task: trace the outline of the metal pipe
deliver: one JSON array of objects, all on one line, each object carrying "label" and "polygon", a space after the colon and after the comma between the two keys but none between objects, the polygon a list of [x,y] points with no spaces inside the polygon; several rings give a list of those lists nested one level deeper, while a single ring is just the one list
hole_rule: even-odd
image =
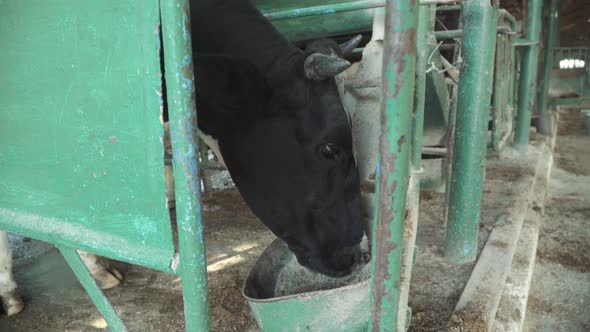
[{"label": "metal pipe", "polygon": [[496,49],[495,63],[494,67],[495,71],[495,78],[493,81],[493,93],[492,97],[493,113],[493,125],[491,135],[492,148],[497,152],[501,151],[500,139],[503,134],[501,129],[501,125],[505,118],[502,114],[506,111],[506,107],[505,101],[507,97],[506,92],[506,86],[508,83],[507,74],[506,76],[507,59],[505,50],[508,45],[507,36],[502,35],[497,36]]},{"label": "metal pipe", "polygon": [[[463,29],[455,29],[453,30],[449,30],[435,31],[434,34],[438,41],[439,40],[450,39],[455,38],[462,37],[464,32]],[[498,26],[496,29],[497,33],[502,34],[511,34],[513,33],[512,29],[508,26]]]},{"label": "metal pipe", "polygon": [[[537,72],[539,45],[529,45],[524,51],[521,73],[519,96],[519,105],[517,113],[514,144],[520,147],[524,147],[528,146],[529,140],[529,132],[531,117],[535,104],[537,82]],[[528,5],[526,27],[526,38],[529,40],[539,40],[541,26],[542,0],[528,0]]]},{"label": "metal pipe", "polygon": [[530,40],[523,38],[518,38],[513,44],[513,46],[517,47],[521,47],[534,45],[538,45],[540,41],[536,40]]},{"label": "metal pipe", "polygon": [[540,82],[539,102],[538,111],[540,116],[538,124],[538,129],[541,134],[546,135],[551,135],[551,118],[548,113],[548,93],[551,75],[554,59],[554,48],[558,47],[559,21],[560,0],[550,0],[549,9],[547,20],[547,26],[548,28],[545,41],[545,48],[543,52],[542,68]]},{"label": "metal pipe", "polygon": [[459,5],[449,5],[445,6],[437,7],[436,11],[439,12],[450,11],[461,10],[461,6]]},{"label": "metal pipe", "polygon": [[418,171],[421,169],[424,119],[425,97],[426,77],[427,61],[429,49],[428,50],[427,36],[431,14],[431,6],[421,6],[418,11],[418,24],[416,40],[417,46],[416,69],[414,103],[414,115],[412,123],[412,132],[411,149],[412,157],[411,162],[413,170]]},{"label": "metal pipe", "polygon": [[452,4],[459,3],[463,0],[420,0],[420,5],[439,5]]},{"label": "metal pipe", "polygon": [[201,216],[199,166],[197,150],[198,142],[195,128],[196,122],[195,95],[191,46],[189,12],[189,0],[184,0],[160,1],[163,41],[165,49],[164,60],[170,123],[170,133],[173,150],[173,155],[179,249],[179,272],[182,282],[186,331],[210,331],[206,261]]},{"label": "metal pipe", "polygon": [[370,294],[371,304],[369,326],[368,331],[391,331],[396,329],[400,310],[405,310],[405,306],[399,306],[399,298],[401,255],[403,228],[406,212],[406,199],[410,161],[411,122],[414,99],[414,92],[416,52],[416,36],[418,9],[418,3],[414,0],[386,0],[386,17],[383,64],[383,100],[381,110],[381,130],[379,144],[379,157],[377,167],[377,193],[376,199],[377,211],[374,221],[372,248],[373,256]]},{"label": "metal pipe", "polygon": [[385,0],[362,0],[364,1],[359,1],[318,6],[288,10],[265,14],[264,16],[271,21],[276,21],[288,19],[319,15],[332,14],[352,11],[383,7],[385,6]]},{"label": "metal pipe", "polygon": [[[318,6],[281,11],[272,13],[268,13],[264,15],[268,20],[275,21],[311,16],[333,14],[353,11],[384,7],[387,1],[383,0],[363,0],[361,1],[349,2]],[[462,0],[421,0],[420,5],[459,3]]]},{"label": "metal pipe", "polygon": [[127,332],[127,329],[115,310],[95,281],[87,267],[76,250],[62,245],[57,245],[58,248],[66,261],[80,282],[84,289],[107,323],[111,331],[118,332]]},{"label": "metal pipe", "polygon": [[450,186],[445,254],[454,263],[473,261],[476,256],[478,230],[483,182],[487,132],[494,60],[498,8],[490,5],[490,0],[465,0],[462,4],[463,20],[466,33],[463,39],[463,56],[464,62],[461,73],[459,87],[452,162],[452,176]]},{"label": "metal pipe", "polygon": [[514,28],[516,24],[516,20],[514,16],[511,13],[504,9],[500,9],[499,12],[500,15],[503,15],[504,19],[509,22],[512,27]]},{"label": "metal pipe", "polygon": [[429,51],[426,34],[434,28],[434,5],[428,6],[420,6],[418,10],[418,23],[416,41],[417,52],[415,78],[414,107],[414,115],[412,120],[411,147],[411,172],[407,196],[407,209],[405,215],[402,246],[399,299],[400,306],[398,311],[397,326],[397,331],[407,331],[408,303],[412,271],[419,212],[420,180],[422,169],[422,153],[424,117],[427,60]]}]

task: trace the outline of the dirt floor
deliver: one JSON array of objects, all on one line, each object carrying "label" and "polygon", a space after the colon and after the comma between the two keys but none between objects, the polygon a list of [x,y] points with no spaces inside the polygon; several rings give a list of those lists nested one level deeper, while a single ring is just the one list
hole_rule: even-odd
[{"label": "dirt floor", "polygon": [[[562,115],[548,202],[539,240],[538,254],[525,325],[525,331],[590,331],[590,146],[590,136],[585,136],[579,124],[579,113],[571,112]],[[274,237],[252,214],[234,190],[206,193],[204,200],[204,215],[213,331],[258,331],[256,324],[241,293],[242,284],[255,260]],[[57,251],[46,244],[13,236],[11,240],[14,248],[16,278],[28,307],[24,312],[12,318],[0,317],[0,331],[48,331],[107,331],[106,325]],[[413,312],[410,331],[443,331],[474,264],[460,266],[449,264],[442,255],[445,237],[444,212],[444,194],[423,191],[421,198],[417,256],[412,278],[410,302]],[[177,277],[135,266],[115,262],[127,277],[120,287],[105,292],[131,331],[184,331],[180,281]],[[517,163],[507,168],[504,160],[497,158],[487,162],[479,243],[480,251],[496,219],[507,209],[512,201],[510,197],[518,194],[520,174],[527,171],[527,165]]]},{"label": "dirt floor", "polygon": [[569,111],[562,111],[560,115],[560,127],[555,154],[555,162],[551,177],[543,224],[540,231],[536,263],[530,292],[525,324],[525,331],[590,331],[590,137],[583,131],[579,112]]}]

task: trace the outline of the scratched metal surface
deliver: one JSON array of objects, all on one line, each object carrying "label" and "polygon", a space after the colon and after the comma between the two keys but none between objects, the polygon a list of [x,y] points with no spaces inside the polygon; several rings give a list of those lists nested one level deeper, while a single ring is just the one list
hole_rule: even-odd
[{"label": "scratched metal surface", "polygon": [[[339,13],[331,13],[328,9],[324,15],[296,18],[277,21],[273,22],[276,28],[290,40],[295,41],[334,36],[342,34],[366,31],[370,31],[372,23],[373,13],[373,9],[355,11]],[[357,0],[325,0],[321,1],[315,0],[253,0],[257,7],[265,14],[270,14],[272,19],[272,13],[283,11],[319,6],[354,2]]]},{"label": "scratched metal surface", "polygon": [[75,246],[110,257],[166,270],[174,251],[170,224],[165,204],[165,187],[163,173],[162,125],[160,121],[161,87],[157,29],[159,21],[158,0],[130,0],[74,1],[64,0],[36,1],[0,0],[0,123],[0,228],[48,241]]}]

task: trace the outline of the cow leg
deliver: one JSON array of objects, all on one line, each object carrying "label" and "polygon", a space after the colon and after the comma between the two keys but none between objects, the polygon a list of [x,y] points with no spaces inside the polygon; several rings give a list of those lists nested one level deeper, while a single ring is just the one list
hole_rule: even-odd
[{"label": "cow leg", "polygon": [[20,313],[24,308],[24,304],[21,298],[16,293],[16,289],[17,285],[12,274],[12,253],[9,242],[7,233],[3,231],[0,231],[0,297],[3,309],[8,316],[11,316]]},{"label": "cow leg", "polygon": [[98,256],[85,252],[78,250],[78,252],[97,284],[101,289],[109,289],[118,286],[123,279],[124,278],[122,273],[116,269],[108,266],[108,265],[100,261]]}]

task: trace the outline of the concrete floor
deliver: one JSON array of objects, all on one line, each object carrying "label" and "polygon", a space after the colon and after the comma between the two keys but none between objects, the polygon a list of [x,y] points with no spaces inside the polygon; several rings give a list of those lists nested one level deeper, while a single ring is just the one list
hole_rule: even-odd
[{"label": "concrete floor", "polygon": [[[557,143],[554,169],[550,186],[550,194],[540,235],[537,260],[525,325],[525,331],[590,331],[590,224],[590,137],[584,135],[576,119],[577,113],[567,113],[562,116],[563,121]],[[204,209],[212,321],[213,331],[256,331],[257,327],[241,294],[241,286],[253,262],[274,237],[251,213],[234,190],[207,193],[204,200]],[[19,315],[9,318],[0,316],[0,331],[107,331],[106,325],[57,251],[46,244],[12,236],[16,259],[16,277],[27,304],[26,310]],[[411,331],[443,331],[446,324],[474,265],[469,264],[458,267],[448,264],[442,256],[444,245],[443,195],[433,192],[422,192],[421,200],[417,258],[413,274],[410,301],[413,311]],[[122,286],[105,292],[131,331],[183,331],[181,287],[178,279],[174,276],[126,264],[116,263],[127,276]],[[490,160],[487,165],[479,243],[480,249],[484,245],[490,230],[497,217],[518,193],[514,185],[520,175],[516,168],[501,168],[502,160]]]}]

